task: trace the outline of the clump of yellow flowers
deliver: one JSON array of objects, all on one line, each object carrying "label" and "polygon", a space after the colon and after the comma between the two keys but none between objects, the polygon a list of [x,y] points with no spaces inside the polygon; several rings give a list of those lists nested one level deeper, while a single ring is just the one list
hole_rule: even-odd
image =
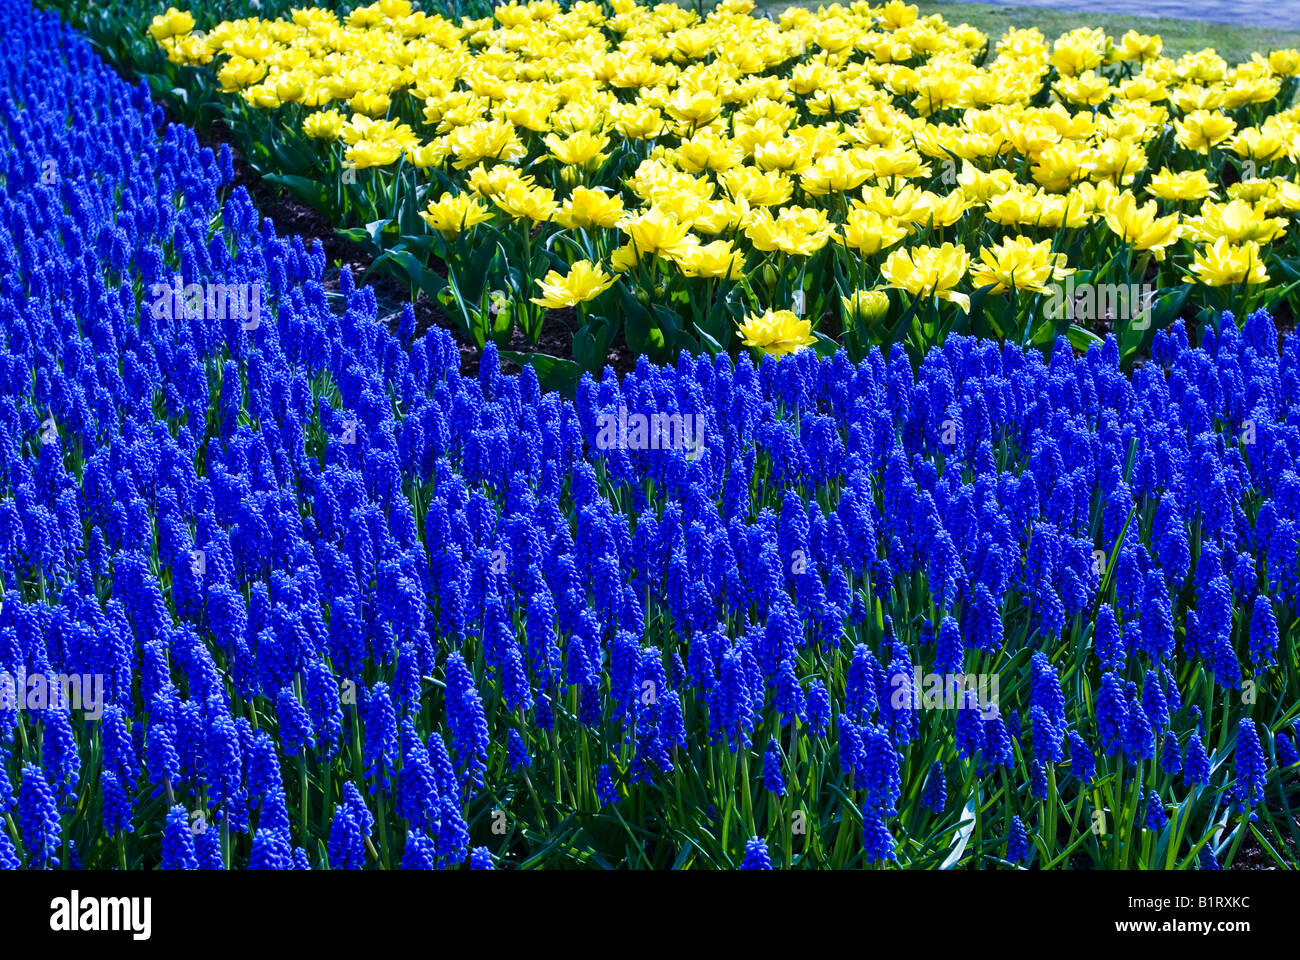
[{"label": "clump of yellow flowers", "polygon": [[740,330],[745,346],[758,347],[771,354],[780,355],[797,351],[813,344],[816,338],[812,335],[810,322],[789,310],[768,310],[762,315],[751,316],[741,326]]},{"label": "clump of yellow flowers", "polygon": [[[655,284],[654,296],[740,284],[746,299],[727,325],[746,344],[779,354],[809,346],[819,318],[831,311],[862,329],[888,311],[887,287],[967,312],[976,289],[994,297],[1029,296],[1120,251],[1126,279],[1219,286],[1265,284],[1277,259],[1296,259],[1293,221],[1300,209],[1300,108],[1285,105],[1300,69],[1300,50],[1278,50],[1232,66],[1211,50],[1166,57],[1159,37],[1079,28],[1050,41],[1035,29],[1012,29],[988,46],[984,34],[899,1],[788,9],[774,19],[754,15],[752,0],[724,0],[706,15],[673,4],[639,5],[633,0],[507,3],[485,19],[449,19],[400,0],[380,0],[341,16],[325,9],[295,8],[288,20],[241,19],[195,33],[193,16],[170,8],[149,29],[172,61],[214,69],[222,89],[258,111],[297,105],[295,128],[345,169],[414,167],[438,184],[419,212],[432,231],[468,244],[479,224],[519,222],[532,232],[583,234],[584,242],[549,247],[569,257],[570,270],[533,278],[543,308],[570,306],[597,298],[617,282]],[[810,311],[772,300],[796,273],[809,293]]]}]

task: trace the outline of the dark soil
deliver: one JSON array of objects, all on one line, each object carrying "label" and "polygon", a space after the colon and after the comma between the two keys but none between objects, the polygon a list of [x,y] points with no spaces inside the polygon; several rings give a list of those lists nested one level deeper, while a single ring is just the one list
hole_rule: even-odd
[{"label": "dark soil", "polygon": [[1252,833],[1246,835],[1233,861],[1230,870],[1266,870],[1276,867],[1275,863],[1269,858],[1257,839]]},{"label": "dark soil", "polygon": [[[1278,870],[1277,861],[1265,850],[1253,832],[1248,832],[1241,843],[1230,869],[1255,871],[1262,870]],[[1285,837],[1271,839],[1278,848],[1279,855],[1289,861],[1294,857],[1294,848]],[[1300,818],[1295,818],[1296,824],[1300,825]]]},{"label": "dark soil", "polygon": [[[217,118],[205,129],[195,129],[200,144],[217,149],[224,143],[230,146],[235,174],[232,187],[243,186],[249,193],[261,216],[270,218],[281,235],[300,235],[309,248],[315,239],[322,243],[327,259],[324,286],[337,291],[339,274],[345,266],[359,283],[363,278],[375,290],[380,318],[395,332],[403,307],[410,302],[415,313],[417,337],[435,325],[450,332],[460,348],[462,374],[476,375],[479,362],[479,348],[437,303],[422,293],[412,301],[407,286],[382,271],[366,275],[374,260],[372,252],[338,234],[334,226],[320,211],[308,206],[275,185],[263,181],[241,154],[223,118]],[[517,325],[508,344],[501,348],[522,354],[537,353],[565,359],[570,358],[573,338],[577,328],[576,311],[570,308],[548,311],[537,345],[531,344]],[[621,376],[635,369],[636,357],[621,340],[610,348],[605,362]],[[519,373],[519,365],[504,359],[501,364],[504,373]],[[441,276],[446,277],[446,266],[436,259],[428,266]],[[173,112],[167,110],[169,120],[176,123]]]}]

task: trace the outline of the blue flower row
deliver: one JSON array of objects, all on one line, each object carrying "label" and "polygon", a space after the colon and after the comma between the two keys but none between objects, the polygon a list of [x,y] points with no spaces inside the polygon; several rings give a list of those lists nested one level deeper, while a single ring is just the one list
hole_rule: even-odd
[{"label": "blue flower row", "polygon": [[[457,345],[440,329],[413,339],[410,315],[391,331],[346,270],[329,283],[322,249],[278,236],[232,181],[230,152],[213,153],[99,63],[79,35],[19,0],[0,0],[0,578],[0,668],[14,695],[0,703],[0,828],[0,865],[366,867],[400,851],[402,867],[491,866],[492,814],[509,794],[516,815],[545,830],[557,803],[594,811],[695,778],[711,809],[672,811],[750,867],[770,862],[763,839],[729,838],[720,768],[728,758],[745,763],[746,833],[758,832],[747,779],[751,751],[774,800],[817,807],[835,786],[851,799],[861,863],[893,860],[922,809],[954,829],[975,778],[1006,786],[1003,862],[1033,857],[1029,836],[1057,836],[1056,796],[1099,807],[1104,766],[1112,816],[1136,806],[1143,829],[1165,831],[1170,805],[1196,799],[1169,856],[1214,863],[1224,808],[1245,815],[1295,780],[1297,537],[1300,532],[1300,338],[1280,338],[1269,315],[1226,316],[1193,347],[1181,325],[1157,335],[1150,363],[1125,376],[1113,340],[1078,357],[1063,340],[1049,356],[954,336],[914,368],[901,348],[866,358],[694,359],[581,382],[574,401],[541,392],[532,368],[507,376],[489,345],[475,378],[460,375]],[[1000,676],[999,698],[934,706],[924,677]],[[32,696],[47,678],[97,678],[102,704]],[[555,787],[542,804],[527,771],[543,764]]]}]

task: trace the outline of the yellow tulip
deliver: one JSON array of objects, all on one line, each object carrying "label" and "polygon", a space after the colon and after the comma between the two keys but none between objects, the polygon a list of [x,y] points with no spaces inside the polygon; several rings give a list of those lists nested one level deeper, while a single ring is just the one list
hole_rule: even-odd
[{"label": "yellow tulip", "polygon": [[1036,243],[1023,236],[1005,238],[994,246],[982,248],[978,263],[971,271],[971,284],[977,288],[992,285],[992,293],[999,294],[1011,289],[1033,292],[1042,292],[1046,284],[1054,280],[1063,279],[1075,270],[1066,266],[1066,255],[1051,252],[1051,242],[1046,240]]},{"label": "yellow tulip", "polygon": [[1287,147],[1283,137],[1277,134],[1263,131],[1255,127],[1249,127],[1240,131],[1226,143],[1238,156],[1251,158],[1262,163],[1267,163],[1285,156],[1287,152]]},{"label": "yellow tulip", "polygon": [[391,165],[403,154],[403,145],[392,141],[380,141],[362,140],[348,147],[345,152],[344,158],[346,163],[356,169]]},{"label": "yellow tulip", "polygon": [[1261,261],[1259,245],[1251,240],[1237,246],[1230,244],[1226,237],[1221,237],[1208,247],[1195,251],[1191,268],[1192,276],[1183,276],[1183,281],[1191,283],[1198,282],[1211,286],[1222,286],[1243,283],[1254,285],[1265,283],[1269,278]]},{"label": "yellow tulip", "polygon": [[384,92],[369,90],[361,90],[349,99],[349,106],[354,112],[373,117],[382,117],[388,112],[390,104],[390,97]]},{"label": "yellow tulip", "polygon": [[456,158],[453,165],[459,169],[470,167],[484,160],[495,160],[513,162],[523,159],[527,152],[513,125],[505,120],[487,120],[477,122],[455,129],[448,134],[448,146]]},{"label": "yellow tulip", "polygon": [[762,349],[765,353],[778,356],[797,352],[817,342],[811,331],[811,323],[788,310],[775,311],[768,309],[763,315],[751,315],[739,328],[743,345]]},{"label": "yellow tulip", "polygon": [[538,187],[528,187],[516,182],[492,198],[495,205],[516,220],[530,220],[541,223],[550,221],[556,217],[559,207],[550,188]]},{"label": "yellow tulip", "polygon": [[833,228],[823,210],[810,208],[786,207],[775,218],[766,208],[756,211],[745,229],[745,234],[757,250],[766,252],[779,250],[788,254],[807,256],[821,249],[831,237]]},{"label": "yellow tulip", "polygon": [[182,12],[173,7],[169,7],[165,13],[153,17],[149,29],[150,34],[154,39],[159,41],[188,34],[193,30],[195,23],[193,16],[186,12]]},{"label": "yellow tulip", "polygon": [[433,141],[412,146],[407,146],[404,153],[407,162],[416,168],[421,170],[440,165],[445,162],[447,155],[447,149],[444,143],[437,141]]},{"label": "yellow tulip", "polygon": [[242,95],[246,102],[257,108],[266,109],[277,107],[282,103],[273,87],[265,84],[258,84],[249,87],[242,91]]},{"label": "yellow tulip", "polygon": [[925,245],[895,250],[887,257],[882,267],[882,275],[891,287],[902,289],[913,295],[931,295],[954,302],[969,312],[970,304],[968,296],[953,289],[966,274],[970,259],[965,249],[948,242],[938,247]]},{"label": "yellow tulip", "polygon": [[1210,148],[1225,140],[1232,134],[1236,127],[1235,121],[1223,114],[1199,108],[1186,117],[1175,121],[1175,140],[1180,146],[1201,153],[1208,153]]},{"label": "yellow tulip", "polygon": [[562,163],[574,166],[591,168],[599,165],[603,158],[601,152],[609,141],[606,135],[594,135],[585,131],[580,131],[563,138],[553,134],[548,135],[544,141],[550,151],[550,155]]},{"label": "yellow tulip", "polygon": [[448,237],[454,236],[480,223],[490,220],[493,213],[482,204],[474,194],[446,194],[439,199],[430,203],[420,215],[430,227]]},{"label": "yellow tulip", "polygon": [[1112,93],[1109,81],[1091,69],[1073,77],[1063,77],[1058,83],[1057,88],[1061,95],[1071,103],[1086,106],[1095,106],[1103,103],[1111,97]]},{"label": "yellow tulip", "polygon": [[565,201],[556,219],[562,225],[568,228],[615,227],[625,214],[622,198],[617,195],[609,195],[599,190],[578,185]]},{"label": "yellow tulip", "polygon": [[1128,61],[1137,60],[1146,61],[1159,56],[1163,46],[1161,37],[1157,35],[1143,35],[1134,30],[1128,30],[1121,39],[1120,43],[1112,48],[1111,55],[1107,58],[1113,61]]},{"label": "yellow tulip", "polygon": [[627,234],[636,251],[643,255],[654,255],[670,259],[684,249],[689,228],[658,208],[652,208],[637,215],[625,217],[619,224],[620,230]]},{"label": "yellow tulip", "polygon": [[1200,200],[1206,197],[1218,197],[1203,170],[1192,170],[1176,172],[1164,167],[1157,174],[1153,175],[1146,189],[1148,193],[1165,200],[1180,201]]},{"label": "yellow tulip", "polygon": [[1155,203],[1151,200],[1139,207],[1131,193],[1124,193],[1108,205],[1104,213],[1105,222],[1114,233],[1138,250],[1151,250],[1162,260],[1166,249],[1179,238],[1179,225],[1177,216],[1160,217]]},{"label": "yellow tulip", "polygon": [[873,210],[858,208],[850,211],[842,235],[838,238],[842,243],[859,251],[866,256],[872,255],[898,242],[908,235],[908,229],[892,219],[886,217]]},{"label": "yellow tulip", "polygon": [[1268,57],[1269,68],[1276,74],[1284,76],[1294,76],[1300,73],[1300,50],[1293,48],[1272,51]]},{"label": "yellow tulip", "polygon": [[1243,199],[1234,199],[1224,204],[1208,202],[1204,205],[1200,216],[1188,219],[1184,229],[1187,235],[1206,242],[1211,242],[1219,238],[1225,238],[1231,243],[1239,243],[1246,240],[1266,243],[1283,236],[1286,231],[1286,222],[1280,218],[1270,218],[1265,213],[1265,209]]},{"label": "yellow tulip", "polygon": [[562,275],[554,270],[549,271],[546,277],[535,281],[543,292],[540,297],[531,298],[531,302],[552,309],[568,307],[591,300],[612,286],[616,278],[606,273],[601,267],[586,260],[580,260],[572,264],[568,275]]},{"label": "yellow tulip", "polygon": [[484,197],[491,198],[501,195],[512,187],[517,185],[530,188],[536,184],[531,176],[523,175],[516,167],[505,165],[490,167],[480,165],[472,169],[466,183],[470,188]]},{"label": "yellow tulip", "polygon": [[677,120],[697,126],[711,120],[721,112],[722,103],[715,93],[704,89],[681,87],[676,90],[664,106],[667,112]]},{"label": "yellow tulip", "polygon": [[884,290],[873,289],[856,291],[849,296],[841,298],[843,320],[846,329],[858,326],[872,327],[888,312],[890,305],[888,295]]},{"label": "yellow tulip", "polygon": [[677,256],[675,260],[684,275],[692,277],[740,279],[744,278],[744,255],[737,251],[731,240],[717,240],[708,243],[691,245],[687,251]]}]

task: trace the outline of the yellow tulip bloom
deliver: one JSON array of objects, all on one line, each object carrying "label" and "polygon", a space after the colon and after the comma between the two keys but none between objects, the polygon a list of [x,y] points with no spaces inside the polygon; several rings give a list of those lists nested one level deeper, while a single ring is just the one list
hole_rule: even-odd
[{"label": "yellow tulip bloom", "polygon": [[1163,259],[1164,252],[1179,236],[1178,216],[1159,217],[1155,201],[1149,201],[1139,207],[1131,193],[1124,193],[1107,205],[1104,214],[1104,221],[1115,234],[1138,250],[1152,250],[1159,259]]},{"label": "yellow tulip bloom", "polygon": [[675,260],[684,275],[692,277],[711,278],[727,278],[733,280],[741,280],[744,276],[744,254],[734,248],[732,241],[726,240],[718,240],[703,244],[694,244],[683,253],[678,255]]},{"label": "yellow tulip bloom", "polygon": [[1224,114],[1203,109],[1198,109],[1188,114],[1185,118],[1175,121],[1175,140],[1180,146],[1201,153],[1208,153],[1209,149],[1227,139],[1236,128],[1236,122]]},{"label": "yellow tulip bloom", "polygon": [[578,185],[564,202],[556,220],[566,228],[615,227],[625,214],[622,198],[617,195],[610,195],[598,190]]},{"label": "yellow tulip bloom", "polygon": [[1183,276],[1183,281],[1191,283],[1199,282],[1211,286],[1222,286],[1243,283],[1254,285],[1265,283],[1269,278],[1261,261],[1259,245],[1252,240],[1237,246],[1230,244],[1226,237],[1220,237],[1211,246],[1196,250],[1191,268],[1192,276]]},{"label": "yellow tulip bloom", "polygon": [[796,316],[791,310],[767,310],[763,315],[751,315],[739,328],[745,346],[761,348],[765,353],[778,356],[797,352],[816,342],[816,338],[811,334],[811,321]]},{"label": "yellow tulip bloom", "polygon": [[169,7],[165,13],[153,17],[149,29],[150,34],[154,39],[159,41],[188,34],[192,31],[195,24],[194,18],[189,13],[179,11],[173,7]]},{"label": "yellow tulip bloom", "polygon": [[627,234],[636,251],[643,255],[655,255],[671,260],[677,254],[683,252],[689,227],[680,223],[670,214],[664,212],[658,208],[653,207],[637,215],[625,217],[619,224],[620,230]]},{"label": "yellow tulip bloom", "polygon": [[874,326],[888,311],[890,305],[888,295],[884,290],[873,289],[856,291],[849,296],[841,298],[843,323],[847,329],[856,326]]},{"label": "yellow tulip bloom", "polygon": [[523,159],[527,152],[513,125],[505,120],[489,120],[477,122],[454,130],[448,135],[449,151],[457,157],[454,164],[458,169],[464,169],[487,159],[513,162]]},{"label": "yellow tulip bloom", "polygon": [[1066,255],[1051,252],[1051,242],[1046,240],[1036,243],[1023,236],[1005,238],[994,246],[981,249],[979,261],[971,272],[971,284],[977,288],[993,285],[992,293],[999,294],[1011,289],[1033,292],[1042,292],[1046,284],[1054,280],[1063,279],[1075,270],[1066,266]]},{"label": "yellow tulip bloom", "polygon": [[850,211],[841,236],[837,237],[841,242],[867,256],[874,254],[897,243],[908,235],[907,228],[893,219],[886,217],[875,211],[862,208],[855,208]]},{"label": "yellow tulip bloom", "polygon": [[555,134],[549,134],[544,141],[550,151],[550,155],[562,163],[574,166],[591,168],[597,166],[604,158],[602,151],[609,141],[608,137],[603,135],[594,135],[585,131],[580,131],[563,138]]},{"label": "yellow tulip bloom", "polygon": [[516,220],[531,220],[537,222],[548,222],[556,217],[559,207],[550,188],[540,187],[528,187],[518,183],[510,186],[492,198],[495,205]]},{"label": "yellow tulip bloom", "polygon": [[882,274],[890,287],[902,289],[913,295],[931,295],[954,302],[969,312],[970,304],[968,296],[953,289],[966,274],[970,261],[969,253],[949,242],[937,247],[925,245],[893,250],[882,265]]},{"label": "yellow tulip bloom", "polygon": [[403,153],[403,146],[399,143],[391,141],[379,141],[363,140],[347,147],[344,157],[346,163],[356,169],[392,165]]},{"label": "yellow tulip bloom", "polygon": [[1176,172],[1164,167],[1157,174],[1153,175],[1146,189],[1152,195],[1166,200],[1177,201],[1185,201],[1200,200],[1206,197],[1218,197],[1203,170],[1192,170]]},{"label": "yellow tulip bloom", "polygon": [[612,286],[616,278],[606,273],[601,267],[586,260],[579,260],[572,265],[568,274],[562,275],[554,270],[549,271],[546,277],[535,281],[543,292],[540,297],[531,298],[531,302],[552,309],[568,307],[591,300]]},{"label": "yellow tulip bloom", "polygon": [[1258,206],[1244,199],[1235,199],[1223,204],[1208,202],[1204,205],[1200,216],[1188,219],[1184,229],[1186,234],[1204,242],[1210,242],[1224,237],[1232,244],[1248,240],[1266,243],[1283,236],[1286,231],[1286,223],[1284,219],[1267,217],[1264,206]]},{"label": "yellow tulip bloom", "polygon": [[448,237],[454,236],[492,218],[492,213],[474,194],[446,194],[438,200],[431,202],[420,215],[430,227]]},{"label": "yellow tulip bloom", "polygon": [[789,207],[780,210],[775,218],[767,208],[756,210],[744,233],[758,251],[774,251],[779,250],[788,254],[807,256],[821,249],[831,237],[833,228],[823,210],[811,208]]},{"label": "yellow tulip bloom", "polygon": [[722,103],[714,92],[697,88],[679,87],[665,104],[666,112],[679,121],[697,126],[711,121],[721,112]]}]

